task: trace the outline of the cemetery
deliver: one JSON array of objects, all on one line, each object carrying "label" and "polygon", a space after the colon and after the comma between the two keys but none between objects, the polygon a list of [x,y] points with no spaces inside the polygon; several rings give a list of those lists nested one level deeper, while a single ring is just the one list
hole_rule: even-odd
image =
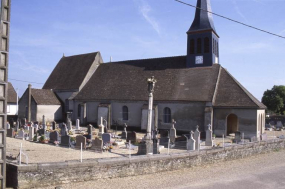
[{"label": "cemetery", "polygon": [[[28,123],[22,124],[18,122],[15,126],[8,129],[7,136],[7,173],[12,176],[7,179],[7,186],[25,188],[60,184],[77,181],[94,180],[103,178],[122,177],[134,175],[147,174],[178,169],[185,167],[199,166],[217,161],[222,161],[250,156],[256,154],[268,152],[278,149],[285,148],[285,138],[283,134],[278,138],[274,137],[272,133],[262,135],[261,139],[253,138],[250,140],[244,138],[243,133],[238,132],[233,135],[221,138],[217,138],[213,135],[211,125],[208,125],[207,131],[201,135],[199,126],[188,134],[177,135],[175,127],[176,121],[172,119],[172,127],[168,130],[164,130],[152,131],[150,136],[152,144],[151,154],[142,150],[145,145],[145,132],[128,131],[128,126],[124,124],[123,130],[107,129],[102,121],[100,126],[96,127],[89,125],[85,127],[80,126],[80,122],[78,119],[75,125],[70,124],[52,122],[52,123],[45,122],[44,115],[41,123]],[[60,174],[63,178],[53,179]],[[90,175],[90,171],[95,174]]]}]

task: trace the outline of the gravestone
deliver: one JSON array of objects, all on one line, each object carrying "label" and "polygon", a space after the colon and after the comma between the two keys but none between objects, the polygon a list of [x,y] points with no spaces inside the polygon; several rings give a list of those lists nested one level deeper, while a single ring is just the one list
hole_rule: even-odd
[{"label": "gravestone", "polygon": [[172,121],[172,128],[170,130],[170,141],[171,143],[175,143],[175,140],[177,136],[176,135],[176,131],[175,126],[176,122],[173,118]]},{"label": "gravestone", "polygon": [[52,130],[55,130],[56,128],[56,122],[54,120],[52,123]]},{"label": "gravestone", "polygon": [[81,135],[77,135],[76,138],[76,146],[75,147],[79,149],[81,148],[81,142],[82,144],[82,148],[85,149],[86,149],[86,138],[85,137]]},{"label": "gravestone", "polygon": [[51,132],[49,136],[51,144],[52,143],[56,142],[54,141],[59,141],[59,133],[56,131],[52,132]]},{"label": "gravestone", "polygon": [[193,137],[194,133],[192,130],[190,133],[190,137],[187,141],[187,150],[193,150],[197,149],[195,148],[196,144],[195,145],[196,142],[194,138]]},{"label": "gravestone", "polygon": [[126,139],[127,137],[127,132],[126,127],[127,129],[127,125],[125,122],[124,126],[124,130],[122,132],[121,137],[122,139]]},{"label": "gravestone", "polygon": [[250,138],[250,142],[257,142],[257,138],[258,137],[254,136]]},{"label": "gravestone", "polygon": [[25,136],[25,132],[23,130],[19,130],[18,133],[17,139],[18,138],[24,140]]},{"label": "gravestone", "polygon": [[70,136],[66,135],[65,136],[61,136],[61,144],[59,145],[64,146],[65,146],[69,147],[70,145]]},{"label": "gravestone", "polygon": [[207,127],[206,133],[206,137],[205,146],[213,146],[212,133],[211,125],[209,124]]},{"label": "gravestone", "polygon": [[169,131],[167,130],[160,130],[160,133],[159,131],[160,135],[161,138],[165,137],[169,137]]},{"label": "gravestone", "polygon": [[92,133],[93,127],[90,123],[87,127],[87,133],[88,134],[82,135],[88,139],[92,139]]},{"label": "gravestone", "polygon": [[200,146],[200,136],[199,127],[197,124],[196,129],[194,133],[195,147],[196,150],[199,150]]},{"label": "gravestone", "polygon": [[99,131],[98,135],[101,136],[102,136],[102,135],[104,132],[103,117],[101,117],[100,124],[98,125],[99,129]]},{"label": "gravestone", "polygon": [[276,128],[283,128],[283,125],[281,121],[277,121]]},{"label": "gravestone", "polygon": [[45,134],[45,130],[44,129],[40,129],[37,131],[40,136],[44,135]]},{"label": "gravestone", "polygon": [[159,144],[158,139],[153,139],[153,154],[160,154],[159,148]]},{"label": "gravestone", "polygon": [[61,136],[66,136],[67,134],[67,127],[65,123],[62,124],[61,132]]},{"label": "gravestone", "polygon": [[16,126],[16,131],[18,131],[20,127],[20,122],[18,120]]},{"label": "gravestone", "polygon": [[92,141],[92,145],[91,150],[95,150],[93,151],[98,152],[102,153],[103,149],[103,140],[100,139],[96,137],[95,140]]},{"label": "gravestone", "polygon": [[111,134],[107,133],[106,133],[102,134],[103,145],[104,144],[106,144],[111,142]]},{"label": "gravestone", "polygon": [[72,131],[73,130],[72,125],[72,121],[70,120],[68,120],[67,125],[68,131]]},{"label": "gravestone", "polygon": [[265,141],[264,140],[266,141],[267,139],[267,134],[265,133],[261,135],[261,140]]},{"label": "gravestone", "polygon": [[127,137],[126,141],[129,142],[130,141],[135,143],[137,140],[137,136],[136,132],[132,131],[133,132],[129,132],[127,133]]},{"label": "gravestone", "polygon": [[34,135],[34,129],[31,125],[29,128],[29,141],[33,141]]},{"label": "gravestone", "polygon": [[43,115],[42,120],[42,128],[45,132],[46,130],[46,126],[45,115]]},{"label": "gravestone", "polygon": [[237,143],[241,142],[241,133],[239,132],[235,132],[235,137],[234,142]]},{"label": "gravestone", "polygon": [[6,129],[10,129],[10,125],[8,121],[7,124]]},{"label": "gravestone", "polygon": [[7,137],[9,137],[14,138],[15,136],[15,132],[13,128],[11,129],[7,129]]},{"label": "gravestone", "polygon": [[168,137],[162,137],[164,138],[160,138],[159,141],[159,145],[163,145],[164,147],[168,148],[169,142],[170,142],[170,138]]},{"label": "gravestone", "polygon": [[80,120],[78,118],[76,121],[76,130],[80,130]]}]

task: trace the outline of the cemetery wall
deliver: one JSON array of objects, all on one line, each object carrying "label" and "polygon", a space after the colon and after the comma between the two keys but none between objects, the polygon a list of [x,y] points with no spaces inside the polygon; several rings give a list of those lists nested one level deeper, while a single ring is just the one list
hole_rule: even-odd
[{"label": "cemetery wall", "polygon": [[244,137],[248,139],[252,138],[250,137],[256,136],[257,138],[257,109],[242,109],[224,108],[218,109],[220,108],[216,108],[214,109],[213,130],[215,135],[221,138],[223,134],[226,135],[227,129],[227,119],[228,115],[233,114],[235,114],[238,118],[238,130],[242,133],[244,133]]},{"label": "cemetery wall", "polygon": [[37,119],[38,121],[42,120],[43,115],[45,115],[46,121],[50,122],[55,121],[62,120],[62,109],[61,105],[38,105],[37,108]]},{"label": "cemetery wall", "polygon": [[196,152],[165,155],[140,156],[116,158],[91,160],[85,160],[81,163],[78,161],[70,161],[55,163],[42,163],[17,166],[19,165],[8,164],[7,169],[7,181],[8,187],[21,188],[41,187],[51,185],[60,185],[65,183],[110,178],[133,176],[146,174],[150,174],[167,171],[188,168],[220,162],[248,157],[255,155],[279,150],[285,148],[285,140],[276,140],[274,141],[264,141],[260,143],[249,143],[251,144],[233,146],[206,151],[194,151]]}]

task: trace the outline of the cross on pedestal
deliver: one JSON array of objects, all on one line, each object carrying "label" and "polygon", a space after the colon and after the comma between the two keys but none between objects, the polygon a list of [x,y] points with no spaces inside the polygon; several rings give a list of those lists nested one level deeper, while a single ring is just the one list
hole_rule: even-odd
[{"label": "cross on pedestal", "polygon": [[172,128],[175,128],[176,121],[173,119],[172,120]]}]

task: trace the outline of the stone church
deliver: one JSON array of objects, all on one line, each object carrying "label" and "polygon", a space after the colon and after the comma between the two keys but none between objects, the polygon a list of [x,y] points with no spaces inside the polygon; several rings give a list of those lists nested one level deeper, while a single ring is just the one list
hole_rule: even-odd
[{"label": "stone church", "polygon": [[[42,89],[52,89],[60,98],[64,105],[65,112],[72,111],[72,120],[80,119],[82,124],[92,123],[97,125],[101,117],[105,118],[109,126],[117,123],[122,126],[125,122],[130,128],[146,129],[148,96],[146,79],[154,76],[157,81],[154,92],[153,121],[153,127],[160,129],[170,129],[172,119],[176,120],[176,130],[188,132],[195,129],[198,124],[203,132],[207,125],[211,123],[214,133],[218,136],[227,135],[234,132],[239,131],[245,134],[245,138],[257,137],[264,131],[266,107],[249,92],[224,68],[219,63],[219,36],[214,26],[212,15],[208,12],[196,9],[195,18],[190,28],[187,32],[187,54],[183,56],[169,57],[124,61],[108,63],[103,63],[100,53],[64,57],[55,68]],[[197,6],[205,10],[211,11],[210,0],[198,0]],[[77,69],[71,69],[74,65]]]}]

